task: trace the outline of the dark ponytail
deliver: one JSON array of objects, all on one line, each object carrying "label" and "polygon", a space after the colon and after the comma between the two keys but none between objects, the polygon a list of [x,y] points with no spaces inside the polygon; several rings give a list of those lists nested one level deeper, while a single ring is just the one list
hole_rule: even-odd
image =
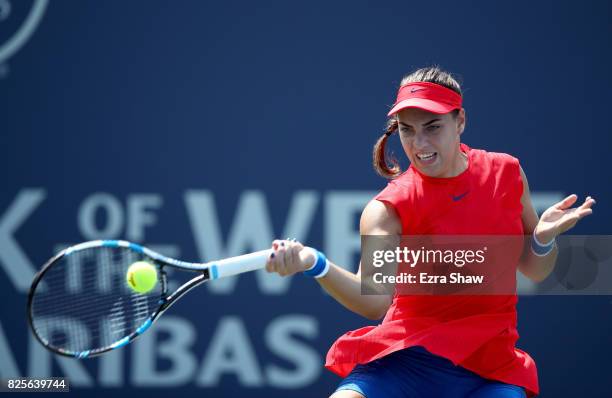
[{"label": "dark ponytail", "polygon": [[377,140],[373,150],[373,165],[377,173],[381,176],[385,178],[391,179],[395,178],[401,174],[401,170],[397,161],[392,155],[389,155],[389,161],[391,164],[388,163],[386,157],[387,156],[386,149],[387,140],[398,128],[398,124],[397,119],[393,118],[388,120],[385,133]]}]

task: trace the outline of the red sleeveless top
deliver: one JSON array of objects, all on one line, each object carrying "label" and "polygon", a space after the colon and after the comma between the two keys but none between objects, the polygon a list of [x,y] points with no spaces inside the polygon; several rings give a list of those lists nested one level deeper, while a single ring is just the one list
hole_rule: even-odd
[{"label": "red sleeveless top", "polygon": [[[370,362],[393,352],[412,346],[421,345],[432,353],[443,357],[486,378],[524,387],[529,398],[539,393],[536,364],[530,356],[514,346],[519,336],[517,330],[516,295],[431,296],[425,295],[400,295],[396,294],[381,324],[350,331],[339,338],[331,347],[326,358],[326,368],[343,377],[347,376],[356,365]],[[518,160],[510,155],[469,148],[466,144],[461,144],[461,150],[468,156],[468,168],[458,176],[449,178],[437,178],[426,176],[411,166],[377,195],[375,199],[392,204],[401,220],[403,235],[523,235],[521,198],[523,189]]]}]

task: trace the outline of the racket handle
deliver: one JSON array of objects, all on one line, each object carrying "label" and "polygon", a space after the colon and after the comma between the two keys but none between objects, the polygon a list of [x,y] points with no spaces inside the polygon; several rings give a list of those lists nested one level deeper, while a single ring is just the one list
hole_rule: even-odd
[{"label": "racket handle", "polygon": [[210,271],[211,279],[216,279],[239,274],[264,268],[268,257],[273,250],[270,249],[260,251],[238,256],[216,261],[210,263]]}]

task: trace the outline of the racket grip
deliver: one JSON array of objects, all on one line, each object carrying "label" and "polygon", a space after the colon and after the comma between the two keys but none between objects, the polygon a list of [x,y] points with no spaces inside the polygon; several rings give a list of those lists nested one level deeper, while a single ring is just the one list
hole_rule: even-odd
[{"label": "racket grip", "polygon": [[239,274],[264,268],[265,267],[267,258],[273,250],[270,249],[260,251],[238,256],[216,261],[210,263],[210,271],[211,279],[216,279]]}]

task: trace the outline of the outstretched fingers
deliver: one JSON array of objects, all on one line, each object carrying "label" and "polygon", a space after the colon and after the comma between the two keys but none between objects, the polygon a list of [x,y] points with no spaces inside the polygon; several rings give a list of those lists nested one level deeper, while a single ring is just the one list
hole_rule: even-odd
[{"label": "outstretched fingers", "polygon": [[591,196],[587,196],[587,197],[582,205],[577,208],[576,209],[576,214],[578,218],[579,219],[588,215],[592,214],[592,211],[593,213],[592,206],[597,202]]},{"label": "outstretched fingers", "polygon": [[578,198],[576,194],[571,194],[559,202],[554,205],[554,208],[561,210],[564,210],[568,208],[574,204]]}]

